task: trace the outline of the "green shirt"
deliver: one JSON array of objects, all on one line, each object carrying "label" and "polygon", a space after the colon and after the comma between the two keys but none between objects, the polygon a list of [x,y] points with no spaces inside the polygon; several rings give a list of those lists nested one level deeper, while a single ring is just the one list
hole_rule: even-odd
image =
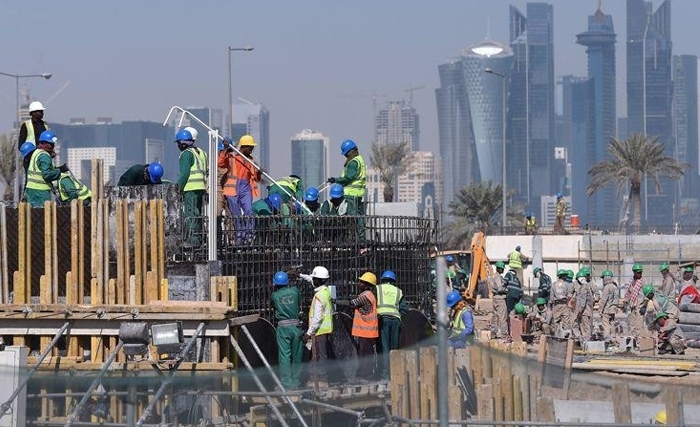
[{"label": "green shirt", "polygon": [[335,216],[347,215],[347,201],[343,200],[337,207],[332,204],[329,199],[322,204],[320,211],[320,215]]},{"label": "green shirt", "polygon": [[[120,177],[117,186],[148,185],[152,183],[145,178],[144,169],[149,165],[140,164],[136,164],[131,167],[125,172]],[[189,176],[189,167],[186,172]],[[182,164],[181,166],[181,175],[182,173]]]},{"label": "green shirt", "polygon": [[252,204],[252,208],[254,215],[263,216],[267,216],[274,215],[272,209],[265,199],[259,199]]},{"label": "green shirt", "polygon": [[335,178],[335,182],[345,186],[351,183],[357,179],[360,173],[359,161],[354,161],[353,157],[345,166],[345,170],[344,176]]},{"label": "green shirt", "polygon": [[186,150],[181,153],[179,161],[179,177],[177,182],[181,192],[183,190],[189,179],[190,172],[192,165],[194,162],[194,157],[191,151]]},{"label": "green shirt", "polygon": [[53,163],[51,156],[47,154],[41,153],[36,161],[38,169],[40,170],[43,178],[47,183],[58,180],[61,173],[60,169],[56,168]]},{"label": "green shirt", "polygon": [[301,293],[297,287],[294,286],[278,287],[272,294],[271,301],[274,311],[275,319],[278,320],[299,319]]}]

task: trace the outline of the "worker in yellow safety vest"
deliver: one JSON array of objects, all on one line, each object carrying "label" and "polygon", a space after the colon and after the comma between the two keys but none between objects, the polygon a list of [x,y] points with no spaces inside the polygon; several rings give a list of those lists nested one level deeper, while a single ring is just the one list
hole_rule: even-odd
[{"label": "worker in yellow safety vest", "polygon": [[89,206],[91,201],[91,192],[84,183],[80,182],[70,171],[62,172],[58,181],[58,189],[59,199],[62,203],[67,204],[73,200],[81,200],[85,206]]},{"label": "worker in yellow safety vest", "polygon": [[185,129],[181,129],[176,134],[175,141],[180,151],[179,162],[180,175],[178,181],[178,187],[183,196],[183,214],[187,243],[191,246],[199,246],[201,241],[203,206],[207,186],[208,166],[206,152],[194,146],[195,141],[191,132]]},{"label": "worker in yellow safety vest", "polygon": [[28,110],[31,118],[23,122],[20,128],[18,139],[18,147],[21,147],[23,143],[30,142],[36,145],[36,137],[41,135],[45,131],[49,130],[49,126],[43,119],[45,109],[41,102],[37,101],[34,101],[29,104]]},{"label": "worker in yellow safety vest", "polygon": [[390,351],[399,348],[402,322],[402,316],[407,314],[409,310],[401,289],[396,284],[397,279],[395,273],[391,270],[387,270],[382,273],[380,280],[380,284],[376,287],[377,299],[377,312],[379,320],[382,359],[381,375],[383,379],[388,379],[390,372],[389,359]]},{"label": "worker in yellow safety vest", "polygon": [[364,199],[366,188],[366,177],[367,175],[365,161],[359,153],[359,149],[354,141],[350,139],[346,139],[341,144],[341,154],[346,157],[343,171],[340,177],[332,177],[327,179],[330,184],[337,183],[344,187],[344,196],[348,203],[348,215],[365,215]]},{"label": "worker in yellow safety vest", "polygon": [[328,358],[328,351],[331,345],[330,340],[333,329],[333,324],[331,294],[329,287],[326,284],[329,278],[329,272],[325,267],[321,266],[315,267],[310,275],[299,274],[300,278],[308,282],[311,282],[314,287],[314,295],[310,307],[308,319],[309,324],[306,332],[302,338],[305,344],[311,341],[311,346],[313,365],[309,386],[314,387],[317,383],[319,388],[323,388],[328,387],[327,362]]},{"label": "worker in yellow safety vest", "polygon": [[521,285],[524,285],[523,268],[523,263],[532,261],[531,259],[523,254],[522,254],[520,245],[518,245],[513,252],[508,255],[508,267],[514,271]]},{"label": "worker in yellow safety vest", "polygon": [[52,182],[58,180],[62,172],[68,172],[69,168],[65,164],[57,168],[53,163],[53,159],[55,156],[54,147],[57,141],[56,135],[51,131],[44,131],[40,136],[37,145],[37,149],[32,152],[27,174],[27,181],[25,187],[25,197],[27,201],[33,207],[43,207],[45,202],[54,200]]}]

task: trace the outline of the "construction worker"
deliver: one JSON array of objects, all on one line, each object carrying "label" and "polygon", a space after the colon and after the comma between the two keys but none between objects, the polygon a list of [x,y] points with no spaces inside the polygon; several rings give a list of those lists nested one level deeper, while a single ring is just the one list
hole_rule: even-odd
[{"label": "construction worker", "polygon": [[298,201],[302,201],[305,193],[302,179],[296,175],[289,175],[276,180],[276,182],[267,187],[268,191],[268,195],[273,194],[278,194],[281,196],[284,203],[289,202],[293,198]]},{"label": "construction worker", "polygon": [[446,301],[446,306],[450,311],[449,316],[450,324],[449,345],[455,348],[464,348],[474,343],[475,328],[474,325],[474,319],[472,311],[460,292],[456,290],[452,290],[447,294]]},{"label": "construction worker", "polygon": [[303,211],[307,214],[311,214],[312,215],[319,211],[321,205],[318,200],[319,194],[319,190],[315,187],[309,187],[305,192],[303,197],[305,206],[308,210],[304,209]]},{"label": "construction worker", "polygon": [[508,313],[513,310],[515,304],[519,303],[522,296],[522,286],[520,281],[517,276],[515,270],[509,269],[503,277],[504,283],[507,287],[506,300],[506,307]]},{"label": "construction worker", "polygon": [[191,132],[185,129],[181,129],[176,133],[175,142],[180,150],[179,161],[179,172],[178,187],[183,197],[183,215],[187,240],[186,244],[193,246],[199,246],[201,242],[203,208],[208,170],[207,156],[204,151],[194,146],[195,140]]},{"label": "construction worker", "polygon": [[508,312],[505,300],[508,289],[506,284],[502,277],[505,269],[505,263],[499,260],[495,265],[496,272],[501,278],[500,282],[493,290],[493,305],[494,309],[491,322],[491,329],[494,338],[505,338],[508,332],[507,318]]},{"label": "construction worker", "polygon": [[667,353],[682,355],[685,351],[685,338],[683,333],[679,327],[678,329],[676,320],[669,318],[668,314],[662,311],[654,317],[654,322],[659,331],[657,348],[658,354],[669,354]]},{"label": "construction worker", "polygon": [[322,204],[320,213],[321,215],[336,216],[350,215],[350,207],[346,198],[342,185],[338,184],[331,185],[329,195],[331,197]]},{"label": "construction worker", "polygon": [[31,159],[31,155],[36,148],[35,143],[31,142],[26,142],[22,144],[19,150],[21,155],[23,159],[23,165],[26,177],[29,166]]},{"label": "construction worker", "polygon": [[396,284],[397,280],[396,275],[392,270],[387,270],[382,273],[380,280],[380,284],[376,287],[377,299],[377,312],[379,320],[382,356],[381,376],[386,380],[389,376],[389,360],[390,350],[399,349],[401,328],[402,323],[401,319],[403,315],[407,314],[409,310],[404,298],[401,290]]},{"label": "construction worker", "polygon": [[302,337],[303,333],[299,326],[299,317],[301,293],[296,286],[290,286],[288,274],[283,271],[277,271],[273,277],[274,290],[271,297],[271,303],[274,310],[274,316],[276,323],[276,337],[278,349],[278,357],[280,368],[280,379],[285,389],[296,389],[301,385],[299,380],[303,353]]},{"label": "construction worker", "polygon": [[530,312],[528,316],[530,320],[531,328],[531,332],[537,340],[542,334],[547,335],[551,335],[551,330],[552,312],[548,307],[547,300],[543,297],[539,297],[536,301],[536,308]]},{"label": "construction worker", "polygon": [[538,224],[536,218],[533,216],[531,212],[527,212],[525,216],[524,225],[525,234],[530,235],[535,235],[537,232]]},{"label": "construction worker", "polygon": [[[228,209],[233,219],[237,237],[239,241],[252,239],[252,231],[255,226],[252,214],[260,215],[254,208],[254,202],[260,195],[258,183],[261,179],[262,171],[255,167],[252,153],[257,144],[251,135],[244,135],[239,139],[238,148],[239,153],[232,147],[230,139],[226,138],[222,141],[223,149],[219,153],[217,164],[220,168],[226,169],[226,180],[223,187],[223,194],[227,202]],[[262,208],[262,204],[258,207]]]},{"label": "construction worker", "polygon": [[573,285],[566,281],[568,274],[567,270],[561,269],[557,271],[557,279],[552,285],[549,301],[552,308],[552,326],[560,331],[567,331],[571,329],[571,318],[572,314],[570,309],[569,302],[573,297],[574,292]]},{"label": "construction worker", "polygon": [[69,171],[67,172],[62,172],[58,181],[58,193],[60,202],[64,204],[68,204],[73,200],[81,200],[84,206],[90,206],[92,193],[85,184],[80,181]]},{"label": "construction worker", "polygon": [[538,285],[538,297],[544,298],[548,302],[550,293],[551,290],[552,280],[550,276],[544,273],[543,268],[539,267],[535,267],[533,271],[535,279],[539,282]]},{"label": "construction worker", "polygon": [[453,289],[464,291],[468,288],[468,284],[470,275],[465,269],[461,268],[457,270],[456,276],[453,282]]},{"label": "construction worker", "polygon": [[644,284],[642,279],[643,269],[642,265],[638,263],[634,263],[632,267],[633,276],[627,286],[627,291],[625,297],[625,308],[628,313],[628,319],[627,319],[629,331],[632,335],[637,336],[644,331],[644,317],[646,310],[646,300],[641,292]]},{"label": "construction worker", "polygon": [[282,201],[281,197],[277,194],[272,194],[266,198],[258,200],[252,204],[252,208],[254,215],[259,216],[266,216],[277,215],[280,213],[280,209],[282,205]]},{"label": "construction worker", "polygon": [[43,119],[45,109],[41,102],[38,101],[34,101],[30,103],[28,108],[30,119],[24,121],[20,127],[18,139],[18,149],[26,142],[30,142],[36,145],[36,137],[49,129],[48,123],[46,123]]},{"label": "construction worker", "polygon": [[662,410],[658,412],[657,413],[654,418],[654,424],[657,425],[667,425],[667,415],[666,410]]},{"label": "construction worker", "polygon": [[120,177],[117,186],[132,186],[162,184],[162,177],[164,172],[163,167],[159,162],[153,162],[148,164],[137,164],[132,166],[123,173]]},{"label": "construction worker", "polygon": [[593,296],[594,291],[591,286],[590,275],[590,269],[587,267],[582,267],[577,274],[574,287],[573,324],[573,332],[575,337],[579,338],[581,342],[590,341],[592,334],[592,325],[593,307],[594,303]]},{"label": "construction worker", "polygon": [[365,215],[364,199],[366,188],[366,168],[365,161],[359,153],[359,149],[354,141],[350,139],[346,139],[341,144],[341,154],[346,157],[346,161],[344,165],[344,169],[340,177],[330,177],[327,181],[332,184],[337,183],[344,187],[344,194],[348,204],[348,215]]},{"label": "construction worker", "polygon": [[652,306],[652,312],[647,314],[651,317],[660,312],[664,312],[670,318],[677,321],[680,315],[680,311],[677,306],[675,300],[655,291],[654,284],[647,284],[642,289],[642,293],[649,302],[644,306],[648,308]]},{"label": "construction worker", "polygon": [[600,274],[603,281],[603,288],[601,298],[599,302],[603,332],[605,339],[608,340],[612,339],[614,331],[614,323],[618,308],[620,296],[620,291],[617,284],[613,279],[613,273],[609,270],[605,270]]},{"label": "construction worker", "polygon": [[312,283],[314,287],[314,295],[310,306],[308,318],[309,322],[308,328],[302,339],[304,343],[312,340],[312,354],[313,366],[310,384],[313,388],[317,383],[320,388],[328,388],[328,383],[327,370],[328,350],[330,346],[330,340],[333,329],[332,306],[330,289],[326,284],[329,278],[329,271],[324,267],[316,266],[310,275],[298,275],[303,279]]},{"label": "construction worker", "polygon": [[564,223],[567,209],[567,204],[563,197],[562,193],[557,193],[556,198],[557,199],[555,211],[556,216],[555,220],[554,231],[553,229],[554,234],[565,234],[566,232],[564,227]]},{"label": "construction worker", "polygon": [[514,271],[517,276],[518,280],[521,285],[524,284],[523,269],[523,264],[532,260],[523,254],[519,245],[515,247],[515,250],[508,255],[508,265],[509,269]]},{"label": "construction worker", "polygon": [[360,292],[356,299],[348,300],[339,299],[335,301],[336,305],[341,306],[346,306],[354,309],[354,313],[351,334],[355,340],[359,360],[358,376],[363,380],[370,380],[373,376],[375,365],[375,357],[376,341],[379,336],[379,325],[377,311],[377,302],[373,291],[377,284],[377,279],[375,274],[370,272],[365,272],[358,279],[358,284]]},{"label": "construction worker", "polygon": [[27,201],[33,207],[43,207],[45,202],[53,200],[53,189],[51,183],[59,179],[62,172],[68,172],[69,168],[65,164],[57,168],[53,163],[53,159],[55,156],[54,148],[57,141],[57,138],[53,131],[48,130],[41,133],[38,140],[36,149],[32,152],[29,167],[27,173],[27,179],[25,187],[25,197]]},{"label": "construction worker", "polygon": [[659,266],[659,270],[662,275],[662,282],[659,290],[663,294],[671,298],[676,298],[676,279],[672,273],[670,273],[668,263],[664,262]]},{"label": "construction worker", "polygon": [[695,286],[695,283],[693,279],[694,271],[693,267],[687,266],[683,271],[681,287],[678,298],[677,297],[678,305],[682,311],[688,303],[700,303],[700,293]]}]

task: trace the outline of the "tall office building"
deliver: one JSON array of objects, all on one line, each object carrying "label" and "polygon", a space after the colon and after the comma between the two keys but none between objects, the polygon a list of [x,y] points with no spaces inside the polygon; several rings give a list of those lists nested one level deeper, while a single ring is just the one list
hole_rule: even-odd
[{"label": "tall office building", "polygon": [[551,172],[554,155],[555,110],[554,106],[555,98],[553,27],[553,7],[546,3],[528,3],[526,7],[527,15],[523,15],[516,7],[510,6],[510,43],[514,56],[510,81],[508,138],[509,144],[507,149],[508,187],[515,191],[514,199],[525,204],[530,210],[540,206],[540,197],[550,195],[557,184],[557,179]]},{"label": "tall office building", "polygon": [[306,129],[295,135],[291,140],[292,173],[300,177],[306,187],[315,186],[324,183],[329,175],[329,138],[323,135],[323,133],[313,130]]},{"label": "tall office building", "polygon": [[260,104],[256,104],[251,102],[240,104],[233,104],[233,110],[232,137],[234,141],[238,141],[245,133],[253,136],[258,145],[255,151],[255,156],[259,161],[259,165],[266,169],[270,170],[270,155],[271,151],[270,142],[270,121],[269,112],[267,108]]},{"label": "tall office building", "polygon": [[[628,126],[629,133],[642,133],[652,137],[657,137],[666,148],[665,155],[674,156],[672,107],[673,89],[672,76],[671,1],[666,0],[653,12],[653,2],[641,0],[627,0],[626,8],[627,18],[627,91]],[[671,224],[674,191],[674,182],[667,179],[661,179],[662,189],[657,197],[654,182],[648,182],[648,193],[643,195],[643,219],[654,225]]]},{"label": "tall office building", "polygon": [[374,121],[374,141],[379,144],[386,143],[396,144],[399,143],[406,143],[411,151],[417,151],[419,148],[419,117],[415,109],[404,101],[390,101],[385,108],[378,111]]},{"label": "tall office building", "polygon": [[697,224],[697,207],[700,202],[700,187],[698,141],[698,57],[694,55],[675,55],[673,59],[674,81],[674,127],[676,146],[675,158],[679,161],[690,165],[683,178],[677,183],[678,195],[681,216],[690,219],[694,219],[693,223]]},{"label": "tall office building", "polygon": [[574,157],[578,160],[572,163],[573,175],[579,177],[573,188],[573,204],[580,206],[579,214],[582,222],[594,225],[616,225],[618,217],[618,203],[616,197],[616,188],[609,186],[600,190],[589,198],[586,196],[585,189],[590,181],[587,175],[588,169],[606,158],[606,148],[611,140],[616,134],[616,81],[615,48],[616,38],[612,16],[604,14],[599,7],[594,14],[589,16],[587,31],[577,34],[577,43],[586,47],[588,62],[588,76],[593,87],[592,112],[592,125],[588,131],[592,133],[589,144],[583,147],[574,144]]}]

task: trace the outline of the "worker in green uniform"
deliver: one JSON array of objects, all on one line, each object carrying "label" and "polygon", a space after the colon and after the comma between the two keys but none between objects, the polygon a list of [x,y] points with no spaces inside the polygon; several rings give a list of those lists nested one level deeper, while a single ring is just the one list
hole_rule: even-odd
[{"label": "worker in green uniform", "polygon": [[201,241],[203,208],[208,170],[207,156],[204,151],[195,146],[194,138],[188,130],[182,129],[176,133],[175,141],[180,151],[179,162],[180,175],[178,181],[178,187],[183,196],[183,214],[187,239],[188,243],[192,246],[199,246]]},{"label": "worker in green uniform", "polygon": [[285,271],[277,271],[273,277],[274,290],[271,297],[271,303],[274,310],[274,317],[276,321],[276,337],[278,349],[278,357],[280,368],[280,379],[285,389],[294,389],[300,386],[300,377],[303,348],[302,338],[303,332],[299,326],[299,318],[301,293],[296,286],[290,286],[289,277]]},{"label": "worker in green uniform", "polygon": [[290,202],[292,195],[296,201],[302,202],[304,195],[304,188],[303,183],[300,177],[296,175],[289,175],[276,180],[276,182],[268,186],[268,195],[277,194],[281,196],[284,203]]},{"label": "worker in green uniform", "polygon": [[280,195],[276,194],[272,194],[266,198],[258,200],[252,204],[253,214],[257,216],[268,216],[275,215],[279,214],[282,203],[282,199]]},{"label": "worker in green uniform", "polygon": [[58,188],[59,200],[64,204],[68,204],[73,200],[81,200],[85,207],[90,205],[92,193],[85,184],[80,181],[69,171],[67,172],[62,172],[58,181]]},{"label": "worker in green uniform", "polygon": [[377,313],[379,320],[380,333],[382,357],[381,360],[381,377],[388,380],[390,372],[389,355],[391,350],[398,349],[400,344],[400,337],[402,321],[402,317],[408,313],[409,309],[407,304],[404,298],[402,290],[396,285],[396,274],[391,270],[386,270],[381,274],[380,284],[376,287],[377,299]]},{"label": "worker in green uniform", "polygon": [[164,171],[162,165],[158,162],[153,162],[149,164],[137,164],[132,166],[120,176],[117,186],[123,186],[147,185],[156,184],[161,184]]},{"label": "worker in green uniform", "polygon": [[57,141],[57,137],[53,131],[48,130],[41,133],[36,149],[32,152],[27,175],[27,180],[25,188],[25,196],[27,201],[33,207],[43,207],[45,202],[54,200],[51,182],[58,180],[62,172],[68,172],[69,168],[65,164],[57,168],[53,163],[53,159],[55,156],[54,147]]},{"label": "worker in green uniform", "polygon": [[320,211],[320,215],[333,216],[339,216],[350,215],[349,211],[350,207],[346,199],[342,185],[338,184],[333,184],[330,188],[330,200],[326,200],[321,206]]},{"label": "worker in green uniform", "polygon": [[364,199],[366,188],[366,165],[364,160],[359,153],[359,149],[354,141],[350,139],[346,139],[341,144],[341,153],[346,159],[343,172],[340,177],[330,177],[327,181],[332,184],[336,183],[342,185],[344,189],[344,194],[348,204],[348,215],[365,215]]}]

